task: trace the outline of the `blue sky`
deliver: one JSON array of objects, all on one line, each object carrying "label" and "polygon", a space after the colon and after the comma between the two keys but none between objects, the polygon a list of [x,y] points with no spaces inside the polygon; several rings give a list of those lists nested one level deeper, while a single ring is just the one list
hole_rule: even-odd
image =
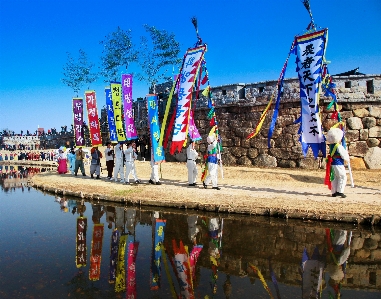
[{"label": "blue sky", "polygon": [[[61,82],[64,64],[67,60],[66,51],[76,57],[80,48],[88,54],[90,60],[99,66],[102,46],[98,43],[119,26],[124,30],[131,29],[134,43],[138,43],[140,36],[144,34],[143,23],[174,33],[181,46],[181,57],[196,41],[195,31],[190,20],[192,16],[197,16],[201,38],[209,45],[206,60],[212,86],[236,83],[248,83],[277,79],[287,55],[294,36],[303,33],[310,20],[308,14],[300,0],[203,0],[181,1],[159,0],[55,0],[0,0],[0,129],[7,128],[18,133],[22,130],[36,130],[38,125],[46,129],[54,127],[58,129],[63,125],[70,126],[72,121],[71,100],[76,94]],[[347,71],[359,67],[361,72],[368,74],[381,74],[381,1],[377,0],[340,0],[324,1],[310,0],[316,26],[329,28],[329,37],[326,57],[331,63],[329,67],[331,74]],[[104,83],[102,78],[90,86],[97,94],[98,110],[104,105]],[[133,98],[144,97],[148,89],[148,84],[134,79]],[[292,58],[285,77],[296,77],[294,58]],[[127,71],[136,72],[139,68],[132,64]]]}]

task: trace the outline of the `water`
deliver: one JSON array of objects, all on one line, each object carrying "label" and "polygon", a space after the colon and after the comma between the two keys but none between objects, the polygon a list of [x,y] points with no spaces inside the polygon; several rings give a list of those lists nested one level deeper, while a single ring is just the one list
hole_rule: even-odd
[{"label": "water", "polygon": [[[58,198],[27,187],[24,179],[4,177],[1,181],[0,204],[0,298],[175,298],[180,295],[184,298],[272,298],[310,298],[311,289],[318,289],[323,298],[336,298],[340,292],[342,298],[381,298],[381,232],[378,228],[362,227],[346,224],[278,220],[271,218],[205,213],[188,210],[155,209],[150,207],[135,207],[102,202],[84,202],[71,198]],[[124,262],[127,273],[117,277],[117,283],[109,283],[110,273],[111,236],[116,226],[128,243],[136,246],[136,261],[127,265],[128,251],[126,246]],[[86,241],[86,266],[77,268],[76,258],[80,256],[81,240],[77,240],[77,222],[80,215],[87,218]],[[115,285],[123,287],[119,280],[127,276],[127,291],[116,292]],[[188,261],[185,249],[181,247],[181,240],[197,263],[181,262],[181,259]],[[97,272],[96,259],[92,258],[92,240],[94,257],[97,249],[100,253],[100,268]],[[98,243],[93,227],[103,230],[103,236]],[[302,266],[303,251],[310,257]],[[163,246],[157,245],[161,237]],[[159,261],[154,268],[154,259]],[[165,227],[160,227],[165,219]],[[128,272],[129,267],[136,272]],[[136,284],[132,283],[135,274]],[[194,271],[189,270],[194,264]]]}]

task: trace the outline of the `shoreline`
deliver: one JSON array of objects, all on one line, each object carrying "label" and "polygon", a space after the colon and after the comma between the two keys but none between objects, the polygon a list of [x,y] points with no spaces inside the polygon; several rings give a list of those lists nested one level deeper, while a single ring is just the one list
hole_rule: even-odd
[{"label": "shoreline", "polygon": [[[214,190],[209,187],[205,190],[200,182],[196,187],[188,186],[185,162],[167,162],[162,164],[162,185],[150,185],[148,181],[151,169],[148,162],[137,161],[136,166],[138,175],[143,184],[128,184],[117,183],[106,179],[106,170],[101,175],[102,180],[90,179],[89,174],[89,166],[85,166],[87,176],[83,177],[80,173],[75,177],[69,173],[62,175],[52,171],[35,175],[29,181],[30,185],[39,190],[57,195],[70,196],[92,200],[119,202],[127,205],[150,206],[183,209],[187,209],[223,213],[252,215],[309,220],[341,222],[376,225],[381,223],[381,170],[359,170],[354,172],[355,188],[350,188],[349,177],[345,191],[347,198],[330,197],[330,190],[323,184],[324,180],[325,170],[317,170],[274,168],[269,169],[246,167],[224,167],[225,179],[218,178],[220,190]],[[199,178],[202,171],[199,166]]]}]

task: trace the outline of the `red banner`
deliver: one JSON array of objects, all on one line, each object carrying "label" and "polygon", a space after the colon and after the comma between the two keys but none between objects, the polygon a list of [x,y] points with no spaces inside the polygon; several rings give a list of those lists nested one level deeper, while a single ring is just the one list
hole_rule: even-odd
[{"label": "red banner", "polygon": [[96,102],[96,98],[95,91],[86,91],[85,94],[86,104],[87,102],[88,119],[89,123],[88,124],[92,146],[102,145],[102,140],[101,136],[100,129],[98,114]]},{"label": "red banner", "polygon": [[77,220],[77,225],[76,246],[76,265],[78,268],[86,266],[86,262],[87,258],[86,253],[87,249],[86,244],[87,219],[86,217],[78,217]]},{"label": "red banner", "polygon": [[138,251],[139,242],[130,242],[128,245],[127,272],[127,298],[137,298],[136,285],[136,259]]},{"label": "red banner", "polygon": [[100,274],[101,258],[104,229],[104,224],[94,224],[93,235],[91,252],[90,261],[89,275],[89,279],[93,281],[99,280]]}]

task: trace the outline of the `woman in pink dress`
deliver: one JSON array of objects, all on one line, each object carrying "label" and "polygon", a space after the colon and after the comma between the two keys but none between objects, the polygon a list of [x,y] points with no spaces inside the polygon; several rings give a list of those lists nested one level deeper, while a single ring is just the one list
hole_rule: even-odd
[{"label": "woman in pink dress", "polygon": [[58,172],[59,174],[63,174],[67,173],[67,158],[63,148],[61,148],[59,149],[58,160]]}]

